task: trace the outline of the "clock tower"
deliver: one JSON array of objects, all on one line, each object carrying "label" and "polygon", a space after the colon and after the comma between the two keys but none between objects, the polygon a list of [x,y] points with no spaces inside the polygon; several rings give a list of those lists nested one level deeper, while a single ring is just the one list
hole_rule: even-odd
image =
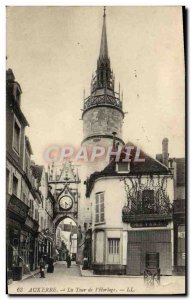
[{"label": "clock tower", "polygon": [[[91,92],[89,96],[84,99],[83,111],[82,115],[83,125],[83,138],[82,145],[88,147],[97,146],[101,146],[106,148],[112,145],[113,141],[113,134],[115,131],[115,138],[119,145],[124,145],[122,137],[122,127],[124,115],[122,101],[120,95],[120,91],[117,93],[115,90],[115,81],[113,72],[111,68],[110,59],[108,53],[108,49],[106,27],[106,18],[105,9],[104,7],[103,23],[101,41],[99,56],[97,62],[97,68],[95,74],[92,78],[91,85]],[[100,162],[95,163],[88,166],[88,176],[91,172],[98,171],[103,169],[107,163],[98,161]]]},{"label": "clock tower", "polygon": [[49,167],[48,178],[48,183],[51,190],[56,200],[54,211],[54,223],[56,228],[59,223],[65,218],[70,218],[78,224],[78,204],[80,195],[79,194],[79,188],[80,180],[78,176],[78,170],[72,165],[70,161],[65,161],[62,166],[57,165],[53,165]]}]

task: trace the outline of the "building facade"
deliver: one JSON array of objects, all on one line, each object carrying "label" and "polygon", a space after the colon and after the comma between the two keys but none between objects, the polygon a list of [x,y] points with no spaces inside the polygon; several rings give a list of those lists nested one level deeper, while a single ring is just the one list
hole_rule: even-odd
[{"label": "building facade", "polygon": [[[48,183],[44,168],[42,168],[42,173],[34,171],[39,170],[39,166],[37,166],[31,161],[32,149],[30,142],[25,133],[25,128],[29,125],[21,109],[21,95],[22,91],[20,85],[16,82],[12,69],[7,69],[6,86],[6,150],[7,148],[6,157],[6,219],[7,235],[6,233],[7,245],[7,269],[8,279],[16,280],[21,279],[23,274],[26,274],[38,268],[40,259],[44,254],[52,256],[53,232],[53,211],[54,199],[48,187]],[[41,250],[41,241],[44,241],[46,251]],[[46,223],[41,223],[41,215],[45,215]]]},{"label": "building facade", "polygon": [[[108,166],[103,171],[92,174],[87,186],[87,195],[90,199],[92,210],[92,268],[96,274],[111,274],[142,275],[147,267],[152,263],[158,266],[162,275],[171,275],[173,268],[173,248],[174,244],[173,237],[173,199],[174,195],[173,186],[173,178],[172,174],[168,168],[150,157],[142,151],[140,156],[145,159],[145,163],[135,162],[128,163],[120,161],[119,164],[112,160]],[[132,145],[130,142],[127,147]]]},{"label": "building facade", "polygon": [[174,274],[185,275],[186,257],[186,245],[185,238],[186,232],[185,228],[186,224],[185,219],[186,215],[185,214],[186,196],[185,189],[185,158],[175,158],[169,160],[169,166],[172,170],[174,177],[174,233]]},{"label": "building facade", "polygon": [[40,205],[38,210],[39,220],[38,238],[39,242],[38,247],[38,264],[42,257],[46,260],[50,257],[52,257],[54,253],[54,249],[53,249],[55,242],[53,219],[54,207],[55,201],[51,191],[48,185],[48,175],[46,171],[45,170],[44,166],[41,165],[41,166],[33,164],[31,168],[33,175],[36,179],[37,183],[37,191],[38,195],[41,200]]},{"label": "building facade", "polygon": [[185,275],[186,256],[185,253],[185,207],[186,203],[185,182],[185,158],[170,158],[168,151],[168,139],[163,139],[162,144],[162,154],[157,154],[156,157],[158,160],[168,166],[171,171],[173,175],[174,197],[174,208],[173,212],[174,232],[174,271],[173,269],[175,275]]}]

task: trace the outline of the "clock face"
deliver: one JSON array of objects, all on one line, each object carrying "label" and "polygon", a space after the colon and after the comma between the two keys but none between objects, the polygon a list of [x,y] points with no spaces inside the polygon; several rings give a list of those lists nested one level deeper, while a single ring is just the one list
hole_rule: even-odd
[{"label": "clock face", "polygon": [[66,196],[65,196],[61,198],[59,203],[62,209],[67,210],[68,210],[72,207],[73,203],[72,199],[70,197]]}]

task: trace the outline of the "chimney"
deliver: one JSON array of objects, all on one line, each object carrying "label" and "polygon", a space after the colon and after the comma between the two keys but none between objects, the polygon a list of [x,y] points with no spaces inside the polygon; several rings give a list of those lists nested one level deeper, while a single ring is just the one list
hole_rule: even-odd
[{"label": "chimney", "polygon": [[164,138],[162,142],[162,160],[163,164],[167,166],[168,168],[168,161],[169,157],[168,148],[168,139],[166,138]]}]

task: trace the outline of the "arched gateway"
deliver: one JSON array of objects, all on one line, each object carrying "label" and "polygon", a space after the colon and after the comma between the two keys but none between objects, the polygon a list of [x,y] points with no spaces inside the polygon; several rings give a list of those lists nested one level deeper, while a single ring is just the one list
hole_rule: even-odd
[{"label": "arched gateway", "polygon": [[54,210],[54,217],[53,219],[55,235],[54,241],[54,245],[56,248],[56,230],[60,222],[67,218],[69,218],[74,221],[77,227],[78,243],[79,243],[81,233],[80,232],[80,227],[78,227],[78,207],[80,195],[79,190],[79,186],[80,182],[77,168],[70,163],[72,162],[66,161],[61,166],[52,164],[49,168],[48,177],[48,183],[52,193],[55,199]]}]

